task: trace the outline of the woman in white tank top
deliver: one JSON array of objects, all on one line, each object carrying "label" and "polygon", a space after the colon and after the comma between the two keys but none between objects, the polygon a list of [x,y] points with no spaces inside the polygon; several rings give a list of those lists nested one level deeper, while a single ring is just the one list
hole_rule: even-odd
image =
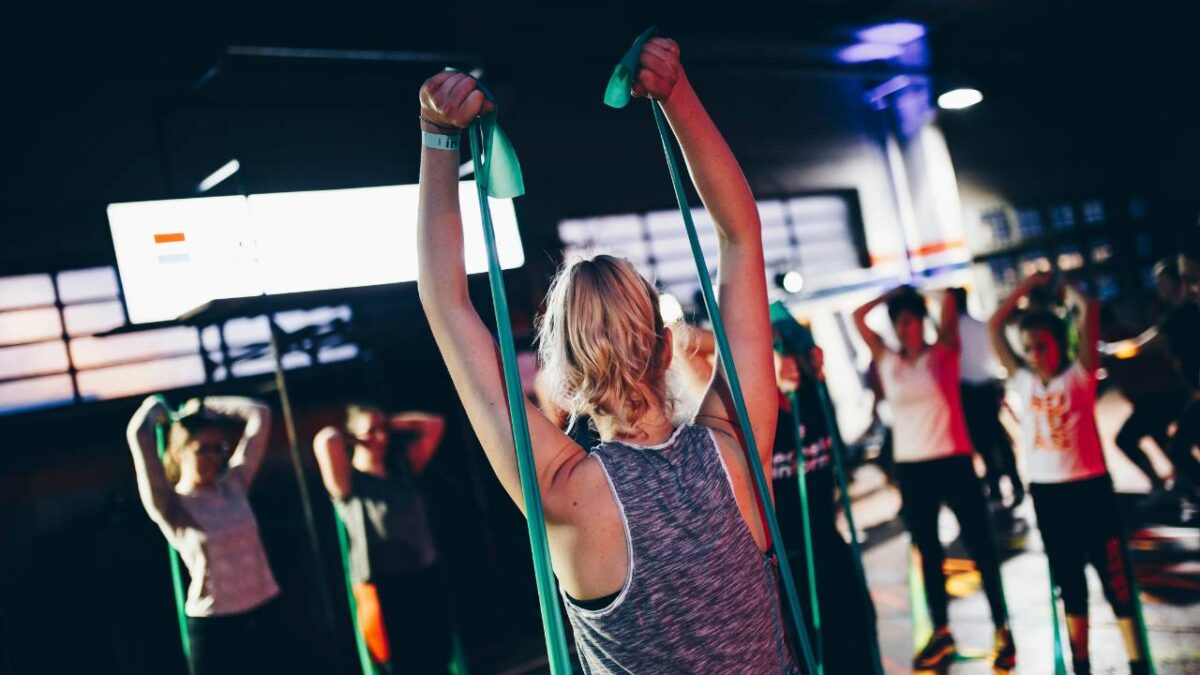
[{"label": "woman in white tank top", "polygon": [[[997,554],[993,545],[983,489],[972,464],[972,448],[966,428],[960,399],[958,313],[954,296],[945,292],[937,340],[931,345],[925,339],[926,299],[910,287],[902,286],[858,308],[854,314],[856,326],[872,353],[893,418],[893,446],[902,499],[902,514],[921,557],[927,603],[935,629],[927,644],[913,657],[914,669],[934,669],[952,660],[957,650],[948,625],[948,605],[943,568],[945,552],[938,535],[938,517],[943,504],[949,506],[959,521],[961,536],[980,571],[996,631],[993,658],[997,669],[1010,670],[1015,666],[1015,648],[1009,628]],[[891,349],[867,323],[867,315],[876,307],[885,303],[900,349]]]}]

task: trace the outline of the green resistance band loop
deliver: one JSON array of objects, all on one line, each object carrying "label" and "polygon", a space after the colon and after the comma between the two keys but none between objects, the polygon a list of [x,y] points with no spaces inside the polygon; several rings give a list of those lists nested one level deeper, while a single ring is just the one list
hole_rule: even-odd
[{"label": "green resistance band loop", "polygon": [[375,675],[376,670],[358,622],[357,603],[353,593],[353,586],[350,573],[348,538],[345,526],[340,516],[335,509],[334,516],[338,543],[343,569],[343,576],[357,651],[363,675]]},{"label": "green resistance band loop", "polygon": [[[191,654],[190,636],[185,611],[185,599],[180,562],[178,555],[172,546],[168,543],[168,554],[172,580],[174,598],[180,634],[182,651],[186,662],[189,673],[195,672]],[[166,433],[170,420],[155,423],[155,436],[158,455],[160,462],[166,451]],[[162,405],[170,411],[166,401],[162,396],[156,396]],[[169,418],[175,416],[168,411]]]},{"label": "green resistance band loop", "polygon": [[[488,200],[489,194],[495,197],[497,188],[506,188],[498,193],[510,197],[523,193],[523,186],[511,183],[514,174],[519,180],[520,174],[514,152],[500,150],[507,140],[496,145],[498,127],[495,123],[496,110],[472,123],[469,129],[472,153],[477,175],[476,183],[487,255],[489,278],[496,320],[506,391],[534,565],[535,576],[551,675],[569,675],[571,671],[568,649],[557,598],[556,584],[551,565],[542,504],[538,487],[521,382],[518,369],[507,300]],[[489,172],[488,167],[505,166],[511,159],[507,172]],[[490,147],[493,162],[487,165],[484,154]],[[510,188],[521,188],[515,195]],[[493,181],[502,177],[509,182]]]},{"label": "green resistance band loop", "polygon": [[1060,623],[1059,606],[1052,569],[1049,573],[1050,591],[1050,603],[1053,641],[1054,659],[1055,666],[1054,675],[1068,675],[1062,638],[1062,631]]},{"label": "green resistance band loop", "polygon": [[822,633],[814,556],[813,552],[807,487],[806,468],[807,463],[804,451],[804,440],[802,430],[802,421],[798,398],[794,391],[788,393],[797,455],[797,478],[800,496],[802,527],[806,560],[807,577],[814,637],[813,647],[818,675],[824,674]]},{"label": "green resistance band loop", "polygon": [[[769,486],[766,480],[741,390],[740,382],[723,322],[681,179],[671,140],[671,135],[661,106],[653,100],[651,107],[658,128],[675,194],[695,260],[705,306],[711,319],[721,361],[725,369],[740,427],[743,431],[747,463],[751,468],[762,511],[766,518],[774,552],[793,619],[796,636],[808,674],[817,672],[789,562],[784,550]],[[652,27],[641,35],[621,60],[607,86],[608,91],[631,84],[642,45],[655,32]],[[628,96],[610,102],[606,93],[605,102],[614,107],[613,103],[628,104]]]},{"label": "green resistance band loop", "polygon": [[[516,152],[507,136],[497,123],[498,107],[494,107],[492,111],[477,118],[472,127],[478,126],[482,132],[481,150],[475,153],[473,158],[477,183],[481,183],[488,196],[497,199],[509,199],[522,196],[525,191],[522,172]],[[496,98],[484,83],[476,79],[476,85],[489,101],[496,105]],[[445,68],[449,72],[462,72],[454,68]],[[472,135],[472,144],[476,139]]]},{"label": "green resistance band loop", "polygon": [[657,34],[657,26],[651,26],[644,31],[633,43],[617,64],[605,90],[604,103],[613,108],[624,108],[632,100],[632,89],[639,67],[641,50],[646,41]]}]

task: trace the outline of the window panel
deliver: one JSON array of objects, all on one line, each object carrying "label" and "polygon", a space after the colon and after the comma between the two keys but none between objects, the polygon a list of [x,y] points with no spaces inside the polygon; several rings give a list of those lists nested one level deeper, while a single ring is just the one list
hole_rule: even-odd
[{"label": "window panel", "polygon": [[318,361],[321,363],[330,363],[351,360],[357,357],[359,352],[358,346],[353,344],[344,344],[339,346],[323,347],[318,353]]},{"label": "window panel", "polygon": [[64,304],[86,301],[118,298],[119,292],[115,270],[112,266],[100,267],[62,272],[57,275],[59,290],[59,297]]},{"label": "window panel", "polygon": [[81,371],[76,377],[82,398],[93,400],[105,400],[197,385],[204,383],[204,369],[199,355],[163,359],[140,363]]},{"label": "window panel", "polygon": [[70,404],[73,400],[73,392],[70,375],[63,374],[22,380],[0,384],[0,413],[12,413],[59,405]]},{"label": "window panel", "polygon": [[80,335],[88,335],[110,330],[125,325],[125,317],[120,301],[116,300],[108,302],[91,303],[80,305],[68,306],[64,308],[63,315],[68,334],[73,336]]},{"label": "window panel", "polygon": [[43,308],[0,313],[0,345],[7,345],[60,338],[62,330],[59,312],[55,307]]},{"label": "window panel", "polygon": [[0,349],[0,379],[7,379],[33,375],[54,373],[68,371],[69,365],[65,344],[60,341],[10,347]]},{"label": "window panel", "polygon": [[333,307],[323,307],[310,310],[292,310],[275,314],[275,322],[284,330],[290,332],[311,326],[329,324],[336,320],[349,321],[351,317],[351,311],[349,306],[342,305]]},{"label": "window panel", "polygon": [[46,274],[35,274],[0,278],[0,309],[35,307],[45,305],[53,305],[55,301],[55,295],[50,276]]},{"label": "window panel", "polygon": [[233,319],[226,322],[224,327],[226,342],[231,347],[270,342],[270,325],[265,315],[257,317]]},{"label": "window panel", "polygon": [[196,328],[181,326],[107,337],[87,337],[71,340],[71,353],[77,368],[82,369],[104,366],[118,362],[199,351],[199,342]]}]

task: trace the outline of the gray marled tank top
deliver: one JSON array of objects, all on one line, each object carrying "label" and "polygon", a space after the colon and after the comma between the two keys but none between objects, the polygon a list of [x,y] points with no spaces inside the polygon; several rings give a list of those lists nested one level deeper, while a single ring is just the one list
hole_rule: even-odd
[{"label": "gray marled tank top", "polygon": [[603,466],[623,515],[630,552],[630,572],[619,595],[608,607],[593,611],[581,608],[563,594],[584,672],[590,675],[613,674],[709,673],[770,675],[799,673],[788,647],[780,612],[773,561],[759,551],[739,512],[728,472],[709,428],[683,424],[663,445],[639,446],[616,442],[599,445],[591,453]]}]

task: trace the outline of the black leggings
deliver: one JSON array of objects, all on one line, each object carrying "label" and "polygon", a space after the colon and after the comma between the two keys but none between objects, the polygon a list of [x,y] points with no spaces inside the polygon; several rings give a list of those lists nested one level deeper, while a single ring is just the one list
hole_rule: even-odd
[{"label": "black leggings", "polygon": [[449,594],[441,571],[436,565],[404,574],[385,576],[375,580],[392,656],[391,660],[394,672],[424,675],[434,673],[447,673],[449,661],[452,655],[453,625]]},{"label": "black leggings", "polygon": [[974,448],[984,461],[986,469],[986,479],[992,500],[1001,500],[1000,477],[1008,475],[1014,495],[1023,494],[1024,489],[1017,471],[1012,442],[1000,419],[1002,389],[996,383],[974,384],[962,383],[961,388],[962,405],[968,433]]},{"label": "black leggings", "polygon": [[1040,530],[1054,580],[1061,594],[1067,615],[1087,617],[1088,613],[1088,595],[1085,567],[1089,562],[1097,572],[1103,584],[1104,593],[1118,618],[1133,617],[1133,600],[1125,548],[1111,480],[1106,476],[1060,484],[1031,484],[1031,491]]},{"label": "black leggings", "polygon": [[1163,452],[1168,454],[1174,463],[1183,465],[1176,467],[1177,473],[1182,474],[1189,471],[1187,457],[1178,462],[1171,450],[1170,438],[1168,431],[1171,424],[1180,417],[1190,398],[1188,392],[1182,391],[1164,395],[1150,396],[1133,403],[1133,410],[1122,426],[1116,437],[1116,444],[1131,461],[1150,479],[1153,486],[1159,486],[1164,482],[1157,474],[1151,462],[1139,445],[1143,437],[1151,437]]},{"label": "black leggings", "polygon": [[283,655],[280,641],[282,616],[278,599],[244,613],[209,617],[187,617],[194,675],[260,675],[271,672],[282,672],[280,660]]},{"label": "black leggings", "polygon": [[1179,415],[1177,427],[1168,453],[1176,469],[1176,480],[1186,489],[1195,490],[1200,488],[1200,465],[1193,451],[1200,445],[1200,396],[1194,395]]},{"label": "black leggings", "polygon": [[[850,547],[836,527],[837,510],[833,497],[833,467],[827,466],[807,474],[812,542],[822,634],[824,670],[829,675],[868,673],[873,670],[871,646],[876,630],[876,617],[868,590],[864,588],[856,568]],[[802,542],[788,541],[788,531],[783,536],[788,545],[788,557],[811,640],[813,636],[812,609],[808,586],[807,563]],[[791,620],[787,603],[783,603],[784,614]]]},{"label": "black leggings", "polygon": [[950,508],[959,522],[962,539],[980,572],[994,623],[997,627],[1007,623],[1007,614],[997,554],[992,540],[987,507],[980,482],[974,471],[971,455],[961,455],[943,459],[897,464],[902,500],[902,513],[914,543],[920,552],[926,597],[929,611],[936,628],[948,626],[948,599],[943,568],[945,552],[938,536],[938,518],[943,503]]}]

